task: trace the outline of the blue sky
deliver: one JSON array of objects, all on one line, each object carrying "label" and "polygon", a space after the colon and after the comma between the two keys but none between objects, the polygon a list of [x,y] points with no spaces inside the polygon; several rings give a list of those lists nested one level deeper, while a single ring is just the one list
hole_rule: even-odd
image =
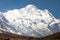
[{"label": "blue sky", "polygon": [[29,4],[33,4],[34,5],[40,9],[48,9],[56,18],[60,18],[60,0],[0,0],[0,11],[3,12],[8,11],[6,10],[18,9],[22,8]]}]

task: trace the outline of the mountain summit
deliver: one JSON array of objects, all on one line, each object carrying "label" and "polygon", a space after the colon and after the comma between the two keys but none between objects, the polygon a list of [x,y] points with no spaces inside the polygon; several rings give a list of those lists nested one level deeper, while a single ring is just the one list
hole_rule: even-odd
[{"label": "mountain summit", "polygon": [[[43,10],[39,9],[33,5],[27,5],[26,7],[19,9],[10,10],[6,12],[2,13],[1,11],[0,14],[0,30],[1,30],[11,33],[18,35],[29,36],[38,37],[42,37],[53,34],[53,33],[60,32],[60,21],[53,16],[47,9]],[[2,33],[3,33],[3,32],[2,31]]]}]

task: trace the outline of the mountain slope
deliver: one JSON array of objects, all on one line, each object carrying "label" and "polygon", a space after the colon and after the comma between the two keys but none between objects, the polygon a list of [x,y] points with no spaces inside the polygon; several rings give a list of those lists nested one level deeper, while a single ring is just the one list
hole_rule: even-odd
[{"label": "mountain slope", "polygon": [[[47,9],[43,10],[37,8],[33,5],[27,5],[26,7],[19,9],[10,10],[6,12],[2,13],[0,13],[0,25],[4,25],[2,26],[0,26],[0,30],[2,30],[2,29],[7,31],[8,32],[19,35],[27,36],[40,37],[41,37],[53,34],[53,33],[60,32],[60,28],[59,24],[60,26],[60,21],[53,16]],[[2,16],[1,17],[1,15],[2,15]]]}]

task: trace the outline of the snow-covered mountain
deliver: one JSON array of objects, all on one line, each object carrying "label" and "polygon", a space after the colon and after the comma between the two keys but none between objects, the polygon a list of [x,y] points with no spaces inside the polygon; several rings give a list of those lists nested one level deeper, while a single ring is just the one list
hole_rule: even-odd
[{"label": "snow-covered mountain", "polygon": [[6,12],[2,13],[1,11],[0,14],[0,30],[1,30],[15,34],[20,35],[27,36],[40,37],[41,37],[53,34],[53,33],[60,32],[60,20],[56,19],[47,9],[43,10],[37,8],[33,5],[27,5],[26,7],[19,9],[10,10]]}]

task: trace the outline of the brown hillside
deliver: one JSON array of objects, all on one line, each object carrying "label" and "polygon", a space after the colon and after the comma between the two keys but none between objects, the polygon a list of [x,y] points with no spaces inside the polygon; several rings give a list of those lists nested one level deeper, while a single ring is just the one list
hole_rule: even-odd
[{"label": "brown hillside", "polygon": [[47,36],[46,37],[38,38],[31,37],[21,36],[14,34],[6,32],[2,32],[4,33],[0,33],[0,40],[57,40],[55,39],[60,40],[60,32]]}]

